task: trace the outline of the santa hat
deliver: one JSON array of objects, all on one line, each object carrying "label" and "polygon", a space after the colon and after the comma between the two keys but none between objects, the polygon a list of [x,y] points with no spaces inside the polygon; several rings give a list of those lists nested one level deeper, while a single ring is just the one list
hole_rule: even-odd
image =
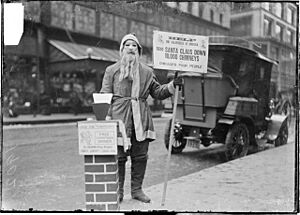
[{"label": "santa hat", "polygon": [[126,35],[122,38],[120,46],[120,57],[122,54],[122,50],[123,52],[124,45],[127,40],[132,40],[136,42],[138,46],[138,50],[140,57],[142,54],[142,48],[137,38],[134,33],[131,33]]}]

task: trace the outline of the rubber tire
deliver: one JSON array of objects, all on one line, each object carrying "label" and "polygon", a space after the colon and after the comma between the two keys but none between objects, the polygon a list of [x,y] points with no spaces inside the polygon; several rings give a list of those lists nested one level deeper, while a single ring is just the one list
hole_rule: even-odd
[{"label": "rubber tire", "polygon": [[285,103],[282,108],[281,113],[283,115],[287,116],[287,121],[288,125],[287,123],[288,127],[289,127],[291,123],[292,115],[291,116],[292,112],[291,104],[289,102],[285,102]]},{"label": "rubber tire", "polygon": [[[225,143],[225,149],[226,147],[225,153],[225,157],[226,161],[228,161],[236,159],[247,155],[249,149],[250,141],[249,131],[247,127],[244,123],[235,123],[230,127],[228,132],[226,136]],[[238,134],[239,136],[239,132],[241,132],[244,144],[243,145],[239,144],[238,146],[239,151],[238,154],[234,154],[233,149],[234,144],[232,143],[236,142],[237,136]]]},{"label": "rubber tire", "polygon": [[[172,145],[171,152],[173,154],[178,154],[182,152],[186,145],[186,140],[182,138],[184,137],[181,135],[177,135],[177,138],[180,138],[176,141],[180,144],[177,146]],[[170,136],[171,128],[172,119],[170,119],[167,123],[165,129],[165,133],[164,137],[165,145],[168,151],[169,144],[169,140]]]},{"label": "rubber tire", "polygon": [[280,131],[279,129],[279,133],[277,137],[274,142],[275,147],[276,147],[287,144],[288,138],[288,125],[286,120],[281,126]]}]

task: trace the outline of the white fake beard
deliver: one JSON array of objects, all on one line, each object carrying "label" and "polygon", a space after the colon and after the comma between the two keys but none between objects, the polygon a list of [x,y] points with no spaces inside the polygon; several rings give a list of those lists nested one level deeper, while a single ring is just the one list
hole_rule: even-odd
[{"label": "white fake beard", "polygon": [[122,58],[121,59],[120,72],[119,81],[121,81],[124,79],[128,78],[128,80],[133,80],[133,76],[138,64],[139,64],[139,55],[137,51],[134,55],[123,52]]}]

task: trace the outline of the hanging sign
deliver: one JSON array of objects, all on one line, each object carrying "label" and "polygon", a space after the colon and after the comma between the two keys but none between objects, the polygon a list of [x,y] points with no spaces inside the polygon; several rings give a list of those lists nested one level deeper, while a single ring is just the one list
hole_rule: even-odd
[{"label": "hanging sign", "polygon": [[84,155],[117,155],[117,122],[111,122],[91,121],[83,121],[78,123],[78,127],[79,149],[79,154]]},{"label": "hanging sign", "polygon": [[208,51],[208,37],[204,36],[174,33],[158,31],[154,31],[153,38],[153,60],[154,68],[181,71],[188,71],[202,73],[207,73]]}]

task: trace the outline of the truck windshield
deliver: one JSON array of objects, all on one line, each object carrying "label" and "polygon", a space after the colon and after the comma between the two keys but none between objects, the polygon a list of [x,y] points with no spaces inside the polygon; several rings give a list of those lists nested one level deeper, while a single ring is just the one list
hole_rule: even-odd
[{"label": "truck windshield", "polygon": [[224,57],[224,53],[220,52],[217,52],[213,50],[211,50],[210,52],[209,50],[208,63],[208,72],[215,73],[221,73],[223,68]]},{"label": "truck windshield", "polygon": [[236,74],[238,65],[239,65],[237,57],[239,57],[240,56],[231,51],[225,50],[221,50],[211,49],[209,50],[208,63],[208,73],[223,73],[231,75],[235,76],[234,75]]}]

